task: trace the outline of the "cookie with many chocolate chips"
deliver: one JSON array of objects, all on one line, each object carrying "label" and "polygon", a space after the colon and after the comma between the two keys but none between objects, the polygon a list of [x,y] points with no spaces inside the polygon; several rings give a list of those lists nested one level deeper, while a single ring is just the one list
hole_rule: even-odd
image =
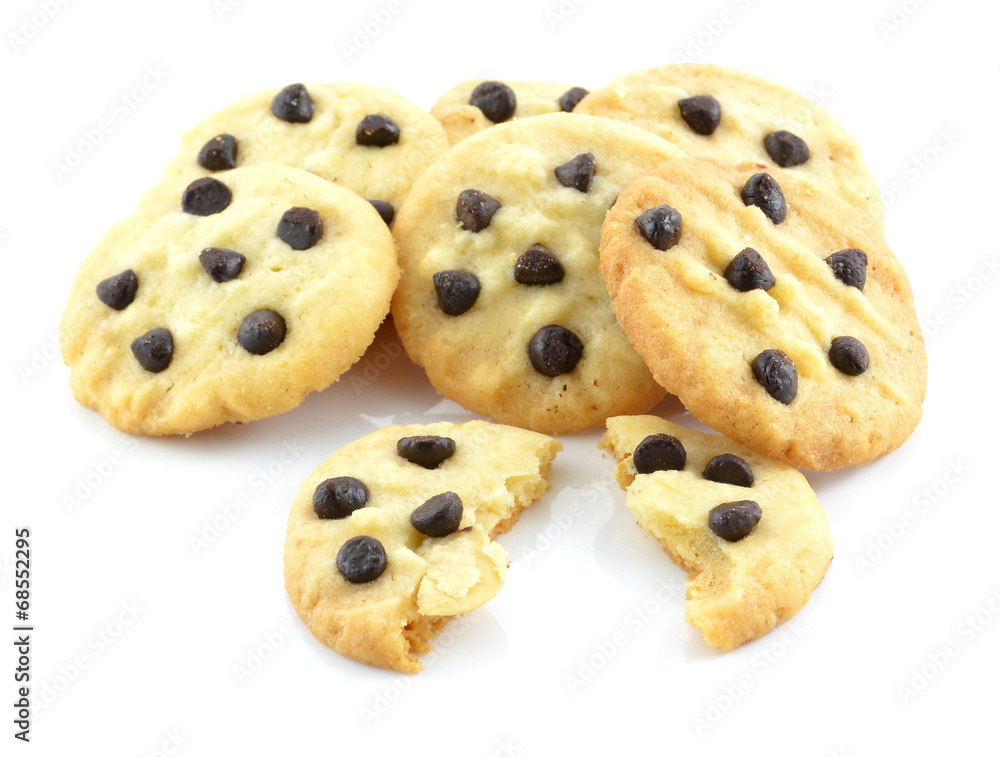
[{"label": "cookie with many chocolate chips", "polygon": [[795,176],[810,181],[823,196],[835,196],[852,205],[865,221],[880,229],[884,225],[880,191],[864,162],[859,145],[832,117],[810,99],[765,78],[712,64],[689,63],[667,65],[622,76],[584,98],[574,112],[619,119],[640,126],[670,141],[691,156],[711,159],[730,164],[753,162],[790,169]]},{"label": "cookie with many chocolate chips", "polygon": [[[697,432],[652,416],[609,417],[606,433],[598,445],[612,452],[618,464],[614,473],[640,526],[657,538],[668,555],[688,573],[686,615],[688,622],[701,631],[706,642],[725,651],[759,637],[794,616],[804,606],[824,576],[833,552],[831,535],[824,512],[805,478],[797,470],[738,447],[719,435]],[[649,449],[663,448],[665,441],[684,452],[683,461],[648,466]]]},{"label": "cookie with many chocolate chips", "polygon": [[242,422],[275,415],[297,406],[308,392],[325,389],[362,355],[386,314],[399,273],[392,236],[373,207],[353,193],[299,169],[272,165],[238,168],[192,183],[212,182],[197,205],[191,206],[191,185],[181,178],[168,179],[146,194],[135,213],[106,232],[78,272],[60,325],[64,360],[72,368],[72,387],[79,402],[100,411],[114,426],[129,433],[156,435],[194,432],[228,422]]},{"label": "cookie with many chocolate chips", "polygon": [[495,420],[549,433],[581,429],[600,424],[608,415],[647,411],[663,394],[616,322],[597,264],[601,222],[622,187],[640,171],[679,154],[671,145],[639,129],[615,121],[560,113],[505,123],[475,135],[452,148],[416,183],[394,224],[403,275],[393,303],[394,322],[409,356],[425,368],[432,384],[443,395]]},{"label": "cookie with many chocolate chips", "polygon": [[[853,208],[784,170],[767,168],[768,185],[782,193],[783,219],[777,223],[765,207],[747,200],[746,186],[762,186],[760,165],[725,166],[692,158],[667,162],[633,181],[623,192],[603,225],[600,265],[620,324],[661,385],[676,395],[697,418],[719,432],[765,456],[809,469],[828,470],[867,463],[901,445],[919,421],[926,384],[926,356],[907,276],[880,233],[858,217]],[[651,241],[641,220],[653,209],[668,207],[676,216],[676,240],[666,249]]]},{"label": "cookie with many chocolate chips", "polygon": [[572,112],[581,99],[589,93],[582,87],[561,84],[537,82],[517,82],[476,79],[463,82],[442,96],[430,111],[442,124],[452,145],[488,127],[513,119],[558,112]]},{"label": "cookie with many chocolate chips", "polygon": [[322,643],[359,662],[414,674],[424,668],[417,655],[431,650],[430,640],[451,618],[478,608],[498,592],[508,572],[508,555],[493,538],[509,530],[523,510],[548,490],[546,478],[562,444],[542,434],[480,421],[461,424],[443,423],[419,426],[389,426],[348,444],[321,464],[300,489],[290,512],[284,554],[285,584],[292,603],[303,622]]},{"label": "cookie with many chocolate chips", "polygon": [[270,89],[243,97],[215,113],[183,135],[180,153],[165,169],[165,178],[180,176],[190,181],[205,175],[223,179],[225,171],[240,166],[278,163],[302,169],[352,190],[374,203],[388,223],[405,197],[412,183],[449,145],[441,125],[426,111],[387,89],[372,85],[339,82],[330,84],[301,83]]}]

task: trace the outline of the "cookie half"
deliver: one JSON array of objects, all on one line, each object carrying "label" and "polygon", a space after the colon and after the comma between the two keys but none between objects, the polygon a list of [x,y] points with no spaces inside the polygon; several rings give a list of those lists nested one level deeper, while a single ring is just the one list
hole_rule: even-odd
[{"label": "cookie half", "polygon": [[308,392],[325,389],[362,355],[386,314],[399,273],[392,236],[371,205],[353,193],[299,169],[272,165],[233,169],[216,178],[166,180],[146,194],[135,212],[106,233],[78,271],[61,322],[63,359],[72,368],[72,386],[78,402],[96,409],[119,430],[146,435],[189,433],[229,422],[242,422],[275,415],[297,406]]},{"label": "cookie half", "polygon": [[562,445],[541,434],[479,421],[460,424],[445,423],[386,427],[348,444],[321,464],[300,489],[290,512],[284,555],[285,584],[295,610],[316,638],[345,656],[367,664],[412,673],[424,669],[416,655],[430,651],[430,640],[451,618],[481,606],[496,594],[508,573],[508,556],[493,537],[510,529],[522,510],[545,493],[551,464]]},{"label": "cookie half", "polygon": [[659,540],[666,553],[688,573],[686,615],[688,622],[700,630],[708,644],[727,651],[762,635],[794,616],[805,604],[825,574],[834,550],[825,514],[804,476],[789,466],[760,457],[716,435],[697,432],[649,415],[609,418],[607,432],[598,444],[612,453],[618,462],[614,473],[639,524]]},{"label": "cookie half", "polygon": [[579,103],[575,112],[625,120],[663,137],[692,156],[713,159],[723,163],[736,164],[749,161],[784,168],[815,185],[820,194],[836,197],[850,204],[866,222],[879,229],[884,226],[880,192],[863,159],[860,147],[852,136],[812,100],[768,79],[717,65],[690,63],[665,65],[616,78],[609,85],[590,94]]},{"label": "cookie half", "polygon": [[761,455],[809,469],[828,470],[867,463],[901,445],[919,421],[926,384],[926,356],[907,275],[880,234],[858,218],[853,208],[789,173],[753,164],[727,168],[701,159],[672,160],[639,177],[625,189],[603,225],[601,266],[619,322],[662,386],[677,396],[700,421]]},{"label": "cookie half", "polygon": [[447,133],[449,142],[453,145],[478,132],[497,124],[513,119],[559,112],[572,112],[576,104],[590,92],[582,87],[553,83],[473,79],[461,83],[443,95],[431,109],[430,113],[439,120]]},{"label": "cookie half", "polygon": [[454,146],[416,182],[394,225],[403,275],[393,302],[394,322],[409,356],[424,367],[436,391],[472,410],[502,422],[550,433],[587,428],[601,423],[610,415],[645,411],[664,395],[616,322],[597,264],[601,222],[622,187],[639,172],[679,153],[673,146],[639,129],[610,120],[566,114],[550,114],[498,125]]},{"label": "cookie half", "polygon": [[373,85],[339,82],[330,84],[302,83],[265,90],[239,99],[209,117],[183,135],[180,153],[165,169],[164,178],[180,176],[189,181],[202,176],[217,176],[234,167],[278,163],[302,169],[354,191],[375,204],[389,223],[405,197],[413,181],[448,147],[447,137],[437,120],[418,106],[387,89]]}]

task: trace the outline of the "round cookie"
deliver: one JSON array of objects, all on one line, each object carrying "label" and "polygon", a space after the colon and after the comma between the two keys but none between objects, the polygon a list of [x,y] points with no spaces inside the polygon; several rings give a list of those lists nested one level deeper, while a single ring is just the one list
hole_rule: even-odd
[{"label": "round cookie", "polygon": [[701,631],[707,643],[726,651],[759,637],[794,616],[803,607],[824,576],[834,551],[826,516],[804,476],[789,466],[762,458],[733,444],[721,436],[693,431],[649,415],[608,418],[608,430],[598,445],[612,452],[618,464],[614,473],[639,524],[659,540],[666,553],[688,573],[686,615],[688,622]]},{"label": "round cookie", "polygon": [[517,82],[476,79],[463,82],[444,94],[429,112],[439,120],[447,133],[450,144],[454,145],[468,137],[493,125],[507,120],[558,112],[572,112],[577,103],[589,92],[584,88],[561,84],[537,82]]},{"label": "round cookie", "polygon": [[639,177],[626,188],[606,219],[602,234],[601,268],[619,321],[657,380],[700,420],[735,441],[767,457],[816,471],[865,464],[901,445],[919,421],[926,384],[926,356],[907,276],[884,240],[846,204],[784,171],[752,164],[730,167],[692,158],[670,161]]},{"label": "round cookie", "polygon": [[646,411],[664,395],[616,322],[598,267],[600,225],[620,189],[639,172],[679,153],[673,146],[639,129],[610,120],[566,114],[550,114],[498,125],[454,146],[416,182],[394,225],[403,275],[393,301],[394,322],[409,356],[424,367],[436,391],[472,410],[502,422],[551,433],[583,429],[602,423],[610,415]]},{"label": "round cookie", "polygon": [[277,163],[303,169],[352,190],[370,201],[387,204],[378,208],[390,223],[414,181],[448,146],[447,137],[437,120],[413,103],[387,89],[373,85],[339,82],[330,84],[307,83],[274,88],[243,97],[215,113],[183,135],[181,151],[165,170],[164,177],[180,176],[189,181],[202,176],[215,175],[237,166]]},{"label": "round cookie", "polygon": [[302,620],[320,642],[359,662],[411,673],[424,669],[414,654],[430,651],[429,641],[452,617],[476,609],[495,595],[507,574],[508,556],[492,538],[510,529],[523,509],[545,493],[551,462],[563,445],[541,434],[479,421],[460,424],[446,423],[386,427],[349,444],[323,462],[301,487],[290,512],[284,555],[285,584],[292,603]]},{"label": "round cookie", "polygon": [[672,142],[692,157],[710,158],[729,165],[750,162],[786,168],[800,178],[809,179],[824,196],[836,196],[850,204],[875,228],[883,228],[883,211],[880,192],[863,159],[859,144],[833,118],[808,98],[788,88],[759,76],[712,64],[690,63],[665,65],[616,78],[609,85],[586,96],[574,112],[620,119],[644,128]]},{"label": "round cookie", "polygon": [[146,194],[135,212],[106,233],[77,273],[61,322],[62,356],[72,370],[72,386],[78,402],[96,409],[121,431],[149,435],[189,433],[230,421],[241,422],[275,415],[297,406],[308,392],[326,388],[361,356],[387,312],[398,274],[393,237],[370,204],[353,193],[305,172],[282,165],[236,168],[216,178],[166,180]]}]

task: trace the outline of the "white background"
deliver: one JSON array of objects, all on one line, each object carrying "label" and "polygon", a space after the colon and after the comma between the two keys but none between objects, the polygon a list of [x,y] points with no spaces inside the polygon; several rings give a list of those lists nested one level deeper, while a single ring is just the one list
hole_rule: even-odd
[{"label": "white background", "polygon": [[[996,753],[1000,619],[996,474],[998,268],[997,215],[997,4],[986,2],[740,0],[692,3],[609,0],[491,3],[367,0],[347,3],[181,0],[166,3],[5,0],[0,17],[0,79],[3,93],[0,252],[2,256],[4,488],[0,541],[0,753],[11,754],[201,755],[389,752],[477,755],[621,754],[643,746],[651,752],[835,755],[929,754]],[[727,655],[714,652],[683,619],[683,574],[635,524],[596,445],[599,431],[566,436],[549,492],[502,541],[514,562],[506,585],[494,600],[452,627],[420,676],[406,677],[356,664],[316,643],[295,616],[283,589],[281,556],[288,508],[302,480],[339,446],[386,423],[465,419],[442,405],[419,369],[398,353],[390,330],[340,383],[281,417],[180,438],[132,440],[74,402],[55,344],[59,318],[75,269],[109,225],[130,213],[179,146],[179,133],[242,94],[301,80],[350,80],[383,84],[427,108],[453,84],[470,77],[548,80],[599,88],[615,75],[678,60],[678,56],[751,70],[815,98],[858,138],[886,199],[888,240],[910,275],[927,341],[931,375],[923,422],[902,448],[864,469],[808,475],[828,513],[835,542],[835,561],[808,605],[791,623]],[[14,741],[14,527],[32,532],[32,743]],[[69,173],[55,170],[104,118],[112,126]],[[193,543],[213,520],[222,527],[200,551]],[[657,410],[688,423],[674,400]],[[228,517],[227,506],[243,493],[250,504]]]}]

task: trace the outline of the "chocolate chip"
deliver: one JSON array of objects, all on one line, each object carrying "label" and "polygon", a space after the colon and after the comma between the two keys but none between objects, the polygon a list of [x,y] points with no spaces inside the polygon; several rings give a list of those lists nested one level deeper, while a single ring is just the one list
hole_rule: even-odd
[{"label": "chocolate chip", "polygon": [[138,283],[137,277],[132,269],[127,269],[98,283],[96,293],[99,300],[109,307],[120,312],[133,302],[137,291]]},{"label": "chocolate chip", "polygon": [[663,433],[657,433],[647,436],[636,448],[633,455],[633,462],[638,474],[646,474],[662,470],[683,470],[686,464],[686,451],[682,444],[676,437]]},{"label": "chocolate chip", "polygon": [[534,244],[518,257],[514,269],[514,278],[519,283],[525,285],[541,286],[555,284],[561,282],[565,276],[563,266],[544,245]]},{"label": "chocolate chip", "polygon": [[793,401],[797,394],[797,373],[793,362],[782,350],[770,349],[759,354],[752,362],[752,370],[755,378],[773,398],[787,405]]},{"label": "chocolate chip", "polygon": [[237,141],[235,137],[229,134],[220,134],[210,139],[201,149],[197,157],[198,164],[211,171],[218,171],[230,169],[236,167]]},{"label": "chocolate chip", "polygon": [[389,117],[382,114],[371,114],[365,116],[359,123],[356,130],[356,143],[364,146],[385,147],[398,143],[400,135],[400,130],[397,124]]},{"label": "chocolate chip", "polygon": [[787,205],[781,188],[777,181],[769,174],[765,172],[760,172],[750,177],[741,191],[741,198],[745,205],[758,207],[771,222],[776,225],[781,223],[785,220],[787,213]]},{"label": "chocolate chip", "polygon": [[282,120],[293,123],[305,123],[311,120],[313,113],[313,103],[307,89],[300,83],[287,86],[278,93],[272,101],[271,110],[274,115]]},{"label": "chocolate chip", "polygon": [[715,131],[719,124],[721,116],[721,108],[717,100],[712,95],[696,95],[678,101],[679,110],[683,119],[695,133],[705,136],[711,135]]},{"label": "chocolate chip", "polygon": [[199,256],[199,260],[210,277],[217,283],[227,282],[237,278],[242,272],[246,259],[241,253],[227,249],[211,247],[203,250]]},{"label": "chocolate chip", "polygon": [[367,486],[358,479],[347,476],[342,476],[328,479],[319,484],[314,491],[312,502],[315,514],[321,519],[342,519],[348,517],[355,511],[364,507],[367,503],[370,495]]},{"label": "chocolate chip", "polygon": [[153,328],[141,336],[135,339],[131,344],[131,350],[142,367],[148,371],[158,373],[166,369],[171,362],[174,348],[172,333],[167,328]]},{"label": "chocolate chip", "polygon": [[207,216],[219,213],[227,208],[232,200],[232,192],[225,184],[218,180],[210,177],[205,177],[194,181],[184,190],[181,203],[183,211],[198,216]]},{"label": "chocolate chip", "polygon": [[504,83],[497,81],[486,81],[475,87],[469,100],[470,104],[480,109],[489,121],[499,123],[511,118],[516,108],[516,97],[512,89]]},{"label": "chocolate chip", "polygon": [[702,475],[707,480],[743,487],[752,487],[754,482],[754,475],[748,463],[743,459],[731,453],[725,453],[714,457],[707,464]]},{"label": "chocolate chip", "polygon": [[246,316],[239,327],[237,334],[237,340],[249,353],[256,355],[264,355],[278,347],[283,341],[286,335],[286,325],[282,315],[270,309],[260,309]]},{"label": "chocolate chip", "polygon": [[458,495],[451,491],[433,496],[422,505],[413,510],[410,517],[410,522],[414,529],[427,536],[436,537],[443,537],[455,532],[460,525],[463,513],[463,503]]},{"label": "chocolate chip", "polygon": [[358,584],[371,582],[380,577],[386,569],[388,561],[384,547],[378,539],[365,535],[353,537],[345,542],[338,553],[336,563],[339,571],[345,579],[352,583]]},{"label": "chocolate chip", "polygon": [[284,213],[277,227],[277,236],[295,250],[305,250],[310,248],[322,238],[324,231],[324,225],[318,211],[302,207],[292,207]]},{"label": "chocolate chip", "polygon": [[453,270],[436,272],[432,277],[435,288],[440,309],[446,314],[452,316],[457,316],[466,312],[475,304],[480,292],[480,283],[476,275],[470,272]]},{"label": "chocolate chip", "polygon": [[459,194],[456,205],[456,214],[462,229],[477,233],[489,226],[494,215],[501,207],[500,202],[484,192],[473,189],[466,189]]},{"label": "chocolate chip", "polygon": [[646,211],[636,218],[635,225],[644,238],[656,249],[664,251],[676,245],[681,237],[682,227],[682,219],[681,214],[669,205],[662,205]]},{"label": "chocolate chip", "polygon": [[575,156],[572,160],[555,168],[555,176],[562,185],[584,193],[588,192],[595,172],[596,160],[592,153],[586,153]]},{"label": "chocolate chip", "polygon": [[583,343],[575,333],[559,325],[548,325],[539,330],[530,340],[528,346],[529,358],[535,370],[544,375],[552,377],[573,371],[583,354]]},{"label": "chocolate chip", "polygon": [[764,146],[768,154],[779,167],[792,167],[800,165],[809,160],[810,154],[808,146],[804,140],[790,132],[782,130],[768,134],[764,140]]},{"label": "chocolate chip", "polygon": [[731,542],[737,542],[749,535],[757,527],[762,515],[762,510],[757,502],[746,500],[723,503],[711,509],[709,513],[709,527],[713,533],[725,540]]},{"label": "chocolate chip", "polygon": [[833,338],[829,352],[829,357],[835,368],[847,375],[856,376],[865,372],[869,365],[869,354],[863,343],[854,337],[846,336]]},{"label": "chocolate chip", "polygon": [[747,247],[734,257],[725,270],[724,276],[734,288],[741,292],[747,292],[755,289],[768,290],[775,285],[775,279],[766,262],[755,249]]},{"label": "chocolate chip", "polygon": [[583,98],[590,93],[587,89],[578,86],[571,88],[561,95],[558,101],[560,107],[563,112],[572,112],[576,106]]},{"label": "chocolate chip", "polygon": [[369,200],[370,204],[373,206],[387,226],[391,224],[394,218],[395,212],[393,208],[389,203],[379,200]]},{"label": "chocolate chip", "polygon": [[867,262],[867,254],[860,249],[852,248],[842,250],[832,254],[826,260],[836,277],[846,285],[855,287],[863,291],[866,282]]},{"label": "chocolate chip", "polygon": [[451,457],[456,449],[456,443],[452,438],[430,435],[401,438],[396,444],[397,453],[405,459],[427,469],[435,469],[443,462]]}]

